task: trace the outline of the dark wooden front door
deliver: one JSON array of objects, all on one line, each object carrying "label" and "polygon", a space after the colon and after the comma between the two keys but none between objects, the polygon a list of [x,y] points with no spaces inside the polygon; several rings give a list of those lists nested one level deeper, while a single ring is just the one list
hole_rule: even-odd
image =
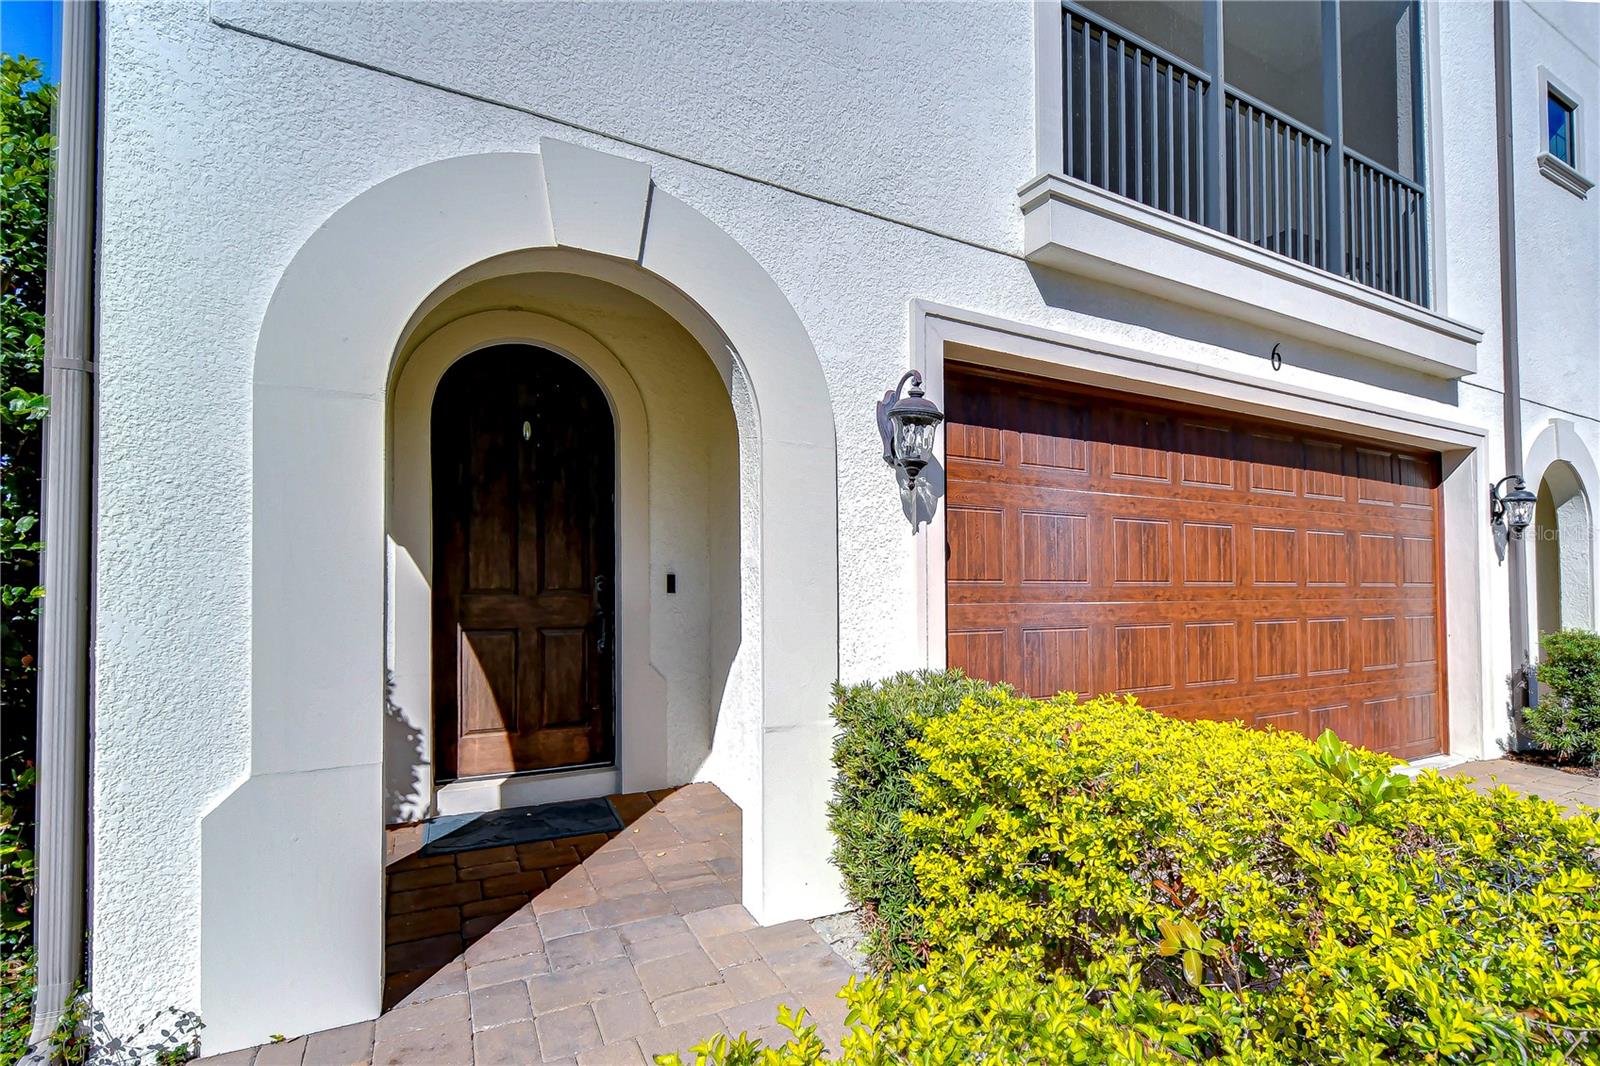
[{"label": "dark wooden front door", "polygon": [[1328,727],[1352,743],[1410,758],[1436,753],[1446,746],[1438,457],[1369,441],[1024,378],[951,367],[947,369],[947,654],[949,663],[988,680],[1007,681],[1029,694],[1133,692],[1144,705],[1181,717],[1233,720],[1315,734]]},{"label": "dark wooden front door", "polygon": [[578,366],[552,353],[519,345],[474,352],[450,368],[437,389],[432,415],[434,541],[433,608],[433,700],[438,776],[442,779],[603,763],[613,760],[614,427],[608,404],[597,384]]}]

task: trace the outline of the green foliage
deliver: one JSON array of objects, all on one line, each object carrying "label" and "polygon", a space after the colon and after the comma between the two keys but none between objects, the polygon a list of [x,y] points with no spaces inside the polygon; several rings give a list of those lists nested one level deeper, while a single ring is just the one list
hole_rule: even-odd
[{"label": "green foliage", "polygon": [[0,633],[3,680],[0,701],[4,706],[7,755],[31,742],[37,620],[42,590],[38,584],[40,459],[42,424],[48,407],[42,383],[48,189],[55,141],[50,127],[57,89],[41,82],[38,61],[7,54],[0,58],[0,269],[0,463]]},{"label": "green foliage", "polygon": [[916,803],[912,777],[922,766],[922,758],[911,750],[910,742],[920,736],[924,722],[955,711],[964,700],[981,697],[989,687],[956,671],[902,673],[880,683],[835,687],[834,716],[840,730],[834,745],[835,784],[829,811],[835,842],[833,860],[840,871],[849,897],[862,911],[867,933],[866,950],[880,970],[910,965],[920,956],[925,944],[913,909],[918,897],[910,866],[914,848],[901,826],[902,815]]},{"label": "green foliage", "polygon": [[36,635],[42,589],[38,583],[41,436],[48,402],[42,392],[46,230],[49,180],[54,143],[50,128],[56,88],[39,82],[40,66],[36,59],[0,55],[0,735],[5,746],[0,752],[0,1018],[0,1061],[13,1061],[27,1040],[35,971],[30,932],[34,863],[31,849]]},{"label": "green foliage", "polygon": [[1308,751],[1300,752],[1300,758],[1306,765],[1324,774],[1316,779],[1319,786],[1309,808],[1312,815],[1323,820],[1355,825],[1368,821],[1382,805],[1406,795],[1411,781],[1403,775],[1390,772],[1386,766],[1376,765],[1345,744],[1331,731],[1325,730]]},{"label": "green foliage", "polygon": [[32,766],[11,772],[11,780],[0,780],[0,890],[0,989],[0,1062],[12,1062],[21,1056],[31,1032],[31,1004],[35,983],[35,959],[31,941],[31,922],[35,861],[27,826],[19,823],[17,801],[19,794],[29,794],[37,776]]},{"label": "green foliage", "polygon": [[26,1051],[31,1029],[31,1011],[33,994],[36,984],[36,960],[32,948],[0,957],[0,1063],[13,1063],[18,1061]]},{"label": "green foliage", "polygon": [[719,1033],[691,1049],[692,1059],[687,1061],[675,1053],[657,1056],[656,1061],[663,1066],[724,1066],[803,1066],[824,1061],[826,1047],[816,1033],[816,1026],[806,1023],[806,1010],[793,1011],[786,1005],[779,1005],[777,1021],[792,1034],[786,1043],[774,1048],[765,1047],[762,1041],[743,1032],[734,1038]]},{"label": "green foliage", "polygon": [[[1580,1048],[1600,1055],[1600,821],[1501,790],[1483,797],[1458,782],[1426,773],[1413,782],[1392,774],[1392,759],[1349,748],[1327,733],[1313,744],[1293,734],[1254,732],[1232,724],[1175,721],[1140,708],[1131,700],[1106,697],[1088,702],[1010,699],[970,704],[924,730],[918,810],[907,818],[929,934],[937,944],[966,945],[1023,973],[1049,972],[1098,983],[1109,965],[1167,1003],[1195,1009],[1192,1043],[1207,1058],[1231,1048],[1289,1061],[1422,1061],[1433,1056],[1533,1058]],[[980,830],[968,833],[974,811],[984,811]]]},{"label": "green foliage", "polygon": [[31,925],[31,909],[36,863],[26,826],[19,822],[17,803],[19,796],[30,792],[36,781],[36,772],[31,766],[12,773],[10,781],[0,781],[0,886],[4,889],[0,902],[0,952],[9,958],[27,949]]},{"label": "green foliage", "polygon": [[[902,820],[914,850],[918,915],[932,948],[925,965],[846,987],[851,1023],[840,1061],[855,1063],[1271,1063],[1600,1062],[1600,815],[1564,816],[1556,805],[1499,789],[1487,796],[1428,772],[1411,781],[1395,773],[1393,760],[1321,738],[1164,718],[1124,698],[1028,700],[997,691],[925,722],[910,746],[925,762],[915,776],[916,805]],[[740,1045],[741,1063],[823,1062],[826,1054]]]},{"label": "green foliage", "polygon": [[1600,764],[1600,634],[1577,629],[1567,629],[1545,635],[1541,640],[1541,661],[1538,667],[1538,679],[1549,690],[1538,707],[1527,709],[1525,721],[1528,731],[1539,743],[1566,759],[1590,765]]}]

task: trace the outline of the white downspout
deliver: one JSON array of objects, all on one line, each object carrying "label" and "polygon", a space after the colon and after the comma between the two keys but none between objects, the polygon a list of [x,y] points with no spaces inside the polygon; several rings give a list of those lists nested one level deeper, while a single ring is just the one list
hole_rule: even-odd
[{"label": "white downspout", "polygon": [[[1493,17],[1496,119],[1497,190],[1503,391],[1503,426],[1505,450],[1505,475],[1522,474],[1523,455],[1516,245],[1513,125],[1515,99],[1512,89],[1510,3],[1501,0],[1494,5]],[[1508,541],[1505,561],[1509,590],[1509,637],[1512,677],[1510,708],[1514,726],[1510,742],[1519,750],[1523,746],[1522,711],[1538,693],[1530,649],[1527,554],[1522,537],[1510,537]]]},{"label": "white downspout", "polygon": [[51,409],[44,428],[41,579],[46,591],[39,632],[37,834],[37,881],[33,935],[39,959],[30,1043],[38,1044],[50,1035],[80,980],[85,951],[87,758],[94,389],[95,271],[99,87],[97,2],[62,4],[60,81],[56,120],[57,147],[47,241],[45,383]]}]

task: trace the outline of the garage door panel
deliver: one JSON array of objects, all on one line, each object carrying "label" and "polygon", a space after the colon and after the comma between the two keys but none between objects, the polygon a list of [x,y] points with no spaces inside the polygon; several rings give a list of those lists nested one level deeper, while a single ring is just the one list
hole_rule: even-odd
[{"label": "garage door panel", "polygon": [[1332,604],[1375,613],[1378,607],[1403,608],[1411,614],[1434,610],[1437,589],[1410,587],[1359,587],[1343,589],[1292,583],[1280,585],[1244,583],[1234,584],[1175,581],[1167,583],[1125,581],[1113,582],[1110,574],[1101,572],[1105,564],[1090,551],[1089,581],[1004,580],[952,582],[946,586],[949,603],[1051,603],[1063,601],[1108,603],[1133,602],[1188,604],[1290,605],[1289,609],[1302,612],[1314,610],[1326,613]]},{"label": "garage door panel", "polygon": [[1306,495],[1281,495],[1194,484],[1190,482],[1103,477],[1000,462],[985,465],[958,459],[947,464],[947,473],[971,488],[974,502],[1027,490],[1037,494],[1034,498],[1040,505],[1058,505],[1079,495],[1092,499],[1110,497],[1120,501],[1119,506],[1138,509],[1143,501],[1158,507],[1177,501],[1191,505],[1200,513],[1222,518],[1261,515],[1265,524],[1307,522],[1355,531],[1379,528],[1386,532],[1431,536],[1434,524],[1432,508],[1396,507]]},{"label": "garage door panel", "polygon": [[1002,490],[965,494],[963,503],[951,506],[946,524],[952,583],[1073,583],[1100,597],[1120,585],[1246,588],[1253,595],[1350,592],[1386,596],[1404,588],[1432,596],[1436,585],[1437,545],[1432,533],[1397,534],[1237,520],[1215,509],[1194,509],[1174,518],[1172,501],[1119,499],[1078,494],[1042,499],[1029,492],[1008,503]]},{"label": "garage door panel", "polygon": [[1097,680],[1094,675],[1095,658],[1092,646],[1091,627],[1086,625],[1055,625],[1024,628],[1019,631],[1021,658],[1020,689],[1027,694],[1070,692],[1088,693],[1096,690]]},{"label": "garage door panel", "polygon": [[1413,756],[1441,750],[1443,722],[1436,458],[1115,396],[1068,392],[1051,383],[948,369],[950,420],[947,472],[947,612],[950,664],[1030,693],[1128,691],[1163,712],[1316,733],[1327,726],[1356,743]]},{"label": "garage door panel", "polygon": [[[1255,694],[1279,696],[1296,692],[1313,693],[1371,685],[1382,691],[1432,689],[1438,676],[1435,664],[1398,661],[1392,649],[1379,640],[1371,652],[1351,637],[1347,619],[1258,618],[1245,621],[1215,616],[1179,621],[1147,604],[1138,610],[1117,610],[1113,621],[1102,605],[1075,605],[1070,609],[1028,611],[972,607],[949,610],[948,661],[977,676],[1006,681],[1034,696],[1062,691],[1162,691],[1171,696],[1145,700],[1153,707],[1194,699],[1211,700]],[[1034,663],[1039,655],[1052,656],[1052,663]]]}]

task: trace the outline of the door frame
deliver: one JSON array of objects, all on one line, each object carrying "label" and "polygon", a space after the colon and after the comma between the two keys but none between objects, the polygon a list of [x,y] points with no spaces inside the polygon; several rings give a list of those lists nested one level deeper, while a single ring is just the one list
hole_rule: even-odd
[{"label": "door frame", "polygon": [[[667,780],[664,682],[650,662],[650,514],[648,490],[648,424],[639,388],[617,355],[591,334],[567,322],[529,311],[491,310],[453,320],[417,342],[402,358],[396,373],[390,423],[387,658],[393,704],[421,736],[420,757],[410,769],[416,794],[430,799],[418,816],[471,812],[661,787]],[[432,610],[433,526],[431,412],[436,389],[445,372],[466,355],[501,345],[523,345],[548,351],[575,364],[596,381],[611,407],[615,445],[614,481],[616,647],[613,664],[615,757],[611,765],[528,771],[459,779],[441,785],[433,779],[432,694]]]},{"label": "door frame", "polygon": [[[474,435],[486,431],[461,410],[441,411],[439,394],[453,375],[472,359],[495,359],[496,376],[480,378],[476,392],[457,395],[470,405],[485,401],[484,389],[501,396],[525,385],[532,390],[527,400],[537,407],[548,401],[538,398],[549,386],[542,380],[546,370],[561,375],[580,389],[590,389],[590,419],[602,413],[591,401],[594,394],[600,395],[609,433],[600,435],[594,425],[584,425],[578,450],[603,449],[602,440],[611,447],[605,466],[611,482],[610,491],[594,501],[594,509],[574,515],[586,526],[589,546],[600,551],[586,554],[586,574],[578,590],[595,604],[602,632],[616,616],[615,579],[617,560],[615,417],[611,402],[595,378],[573,360],[542,346],[503,345],[474,348],[456,360],[436,385],[429,432],[443,426],[460,452],[450,457],[457,464],[478,451]],[[444,671],[437,660],[433,664],[430,761],[438,782],[442,760],[441,751],[447,748],[445,722],[440,720],[440,700],[457,704],[448,724],[456,743],[455,766],[449,782],[514,776],[529,773],[552,773],[613,768],[616,764],[617,659],[611,648],[593,647],[592,654],[603,656],[604,670],[593,677],[599,691],[589,690],[583,698],[595,700],[601,722],[589,720],[586,729],[601,728],[604,742],[594,757],[553,766],[521,767],[466,773],[461,772],[462,722],[466,709],[461,704],[461,648],[457,647]],[[464,610],[462,601],[475,593],[466,574],[471,559],[465,554],[459,558],[455,599],[438,596],[439,565],[438,544],[441,531],[467,520],[462,512],[470,510],[469,492],[464,496],[458,488],[444,501],[430,484],[433,512],[433,562],[435,654],[441,652],[441,639],[451,624],[459,628]],[[518,536],[515,549],[518,596],[522,598],[523,551],[528,548],[519,502],[511,503]],[[515,475],[520,481],[513,500],[531,489],[529,465],[519,461]],[[506,732],[516,750],[522,716],[533,713],[535,707],[515,707],[519,726]],[[519,446],[538,447],[532,423],[523,421],[524,434]],[[524,694],[520,665],[514,672],[512,700],[520,700]],[[440,469],[439,438],[431,439],[435,480]],[[546,693],[541,663],[541,677],[535,689],[542,700]],[[539,555],[545,531],[542,527],[532,549]],[[474,534],[468,523],[464,551]],[[571,413],[556,411],[556,418],[572,417]],[[513,754],[508,761],[514,765],[520,760]],[[594,639],[592,632],[584,638],[586,644]]]},{"label": "door frame", "polygon": [[[1489,430],[1448,417],[1459,412],[1428,400],[1409,411],[1356,402],[1351,396],[1297,384],[1285,384],[1183,358],[1139,350],[1072,333],[1045,329],[916,299],[910,303],[911,366],[922,373],[928,397],[944,408],[944,362],[949,361],[1021,373],[1246,416],[1256,415],[1361,438],[1423,448],[1441,453],[1443,517],[1440,557],[1446,628],[1445,681],[1448,720],[1442,751],[1474,757],[1490,753],[1504,730],[1497,727],[1492,671],[1484,668],[1484,609],[1489,600],[1489,524],[1481,519],[1482,485],[1487,484]],[[915,533],[916,631],[924,664],[935,669],[946,666],[945,508],[938,507],[932,520]],[[925,474],[938,497],[944,497],[944,437],[942,426],[936,437],[936,460]]]}]

